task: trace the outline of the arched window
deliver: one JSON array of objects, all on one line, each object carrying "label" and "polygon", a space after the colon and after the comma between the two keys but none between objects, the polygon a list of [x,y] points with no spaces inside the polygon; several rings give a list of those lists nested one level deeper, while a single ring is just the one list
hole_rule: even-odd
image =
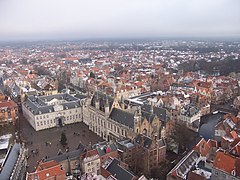
[{"label": "arched window", "polygon": [[143,130],[143,134],[146,135],[147,135],[147,129],[145,127]]}]

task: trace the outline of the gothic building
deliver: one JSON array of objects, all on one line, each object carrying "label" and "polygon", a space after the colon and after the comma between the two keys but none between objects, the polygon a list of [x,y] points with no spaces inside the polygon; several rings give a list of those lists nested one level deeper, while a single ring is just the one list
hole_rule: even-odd
[{"label": "gothic building", "polygon": [[138,134],[143,134],[150,137],[158,138],[165,137],[165,127],[169,120],[167,111],[165,109],[148,105],[136,106],[129,104],[121,98],[120,99],[116,93],[114,98],[113,98],[99,92],[95,92],[91,99],[89,103],[89,120],[88,124],[90,130],[96,133],[104,139],[109,141],[123,138],[134,138]]}]

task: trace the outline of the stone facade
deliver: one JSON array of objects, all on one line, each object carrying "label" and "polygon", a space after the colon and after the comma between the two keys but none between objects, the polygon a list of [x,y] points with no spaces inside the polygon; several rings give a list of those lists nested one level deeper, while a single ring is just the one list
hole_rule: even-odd
[{"label": "stone facade", "polygon": [[134,138],[138,134],[144,134],[150,137],[155,137],[159,138],[165,136],[165,127],[168,122],[168,116],[166,110],[162,108],[159,108],[148,105],[138,106],[131,107],[123,101],[119,102],[118,99],[119,99],[117,94],[114,98],[104,95],[98,92],[96,92],[91,99],[89,106],[89,120],[88,124],[90,130],[94,132],[104,139],[109,141],[123,138]]},{"label": "stone facade", "polygon": [[54,127],[59,126],[64,126],[65,124],[69,124],[79,122],[83,121],[82,120],[83,115],[82,106],[82,101],[79,99],[72,96],[68,94],[55,94],[57,95],[46,96],[42,96],[38,97],[34,96],[29,96],[23,103],[22,108],[24,117],[27,118],[28,121],[33,128],[37,131]]},{"label": "stone facade", "polygon": [[133,169],[137,171],[144,172],[144,174],[150,174],[151,170],[155,168],[159,167],[160,163],[165,160],[166,156],[166,145],[164,140],[162,139],[152,139],[144,135],[140,134],[135,137],[133,141],[132,142],[129,138],[128,140],[123,140],[118,142],[118,146],[120,153],[120,159],[127,164]]}]

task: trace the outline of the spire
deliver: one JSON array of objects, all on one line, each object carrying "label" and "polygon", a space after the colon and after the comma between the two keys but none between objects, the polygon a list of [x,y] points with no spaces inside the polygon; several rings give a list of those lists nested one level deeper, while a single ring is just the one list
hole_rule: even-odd
[{"label": "spire", "polygon": [[114,108],[121,108],[119,104],[118,97],[118,92],[115,92],[114,99],[111,109],[112,110]]},{"label": "spire", "polygon": [[108,107],[109,107],[109,101],[106,95],[106,102],[105,106]]},{"label": "spire", "polygon": [[151,102],[151,108],[150,111],[152,115],[154,112],[153,102]]}]

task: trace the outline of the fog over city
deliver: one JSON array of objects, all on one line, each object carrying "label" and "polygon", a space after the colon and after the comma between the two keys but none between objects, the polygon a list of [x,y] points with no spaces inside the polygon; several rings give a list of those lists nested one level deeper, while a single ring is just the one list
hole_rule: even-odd
[{"label": "fog over city", "polygon": [[35,40],[58,39],[105,38],[128,38],[151,37],[240,37],[240,13],[239,9],[240,5],[240,0],[203,0],[199,1],[195,0],[106,0],[50,0],[0,0],[0,41],[11,40]]}]

